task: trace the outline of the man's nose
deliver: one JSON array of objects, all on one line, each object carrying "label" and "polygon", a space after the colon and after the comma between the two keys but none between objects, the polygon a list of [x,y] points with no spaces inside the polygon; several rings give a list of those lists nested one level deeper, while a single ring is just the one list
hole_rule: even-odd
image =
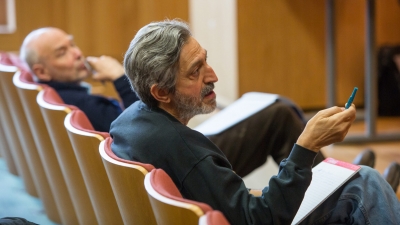
[{"label": "man's nose", "polygon": [[205,83],[214,83],[218,81],[218,78],[213,69],[211,66],[207,65],[207,67],[205,79]]},{"label": "man's nose", "polygon": [[78,47],[74,47],[76,48],[73,48],[74,57],[78,59],[82,57],[82,53],[80,49]]}]

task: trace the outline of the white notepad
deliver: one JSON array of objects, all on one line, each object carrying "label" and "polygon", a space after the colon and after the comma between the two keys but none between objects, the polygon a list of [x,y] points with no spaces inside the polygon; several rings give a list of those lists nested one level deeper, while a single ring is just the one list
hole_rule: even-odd
[{"label": "white notepad", "polygon": [[193,129],[200,132],[205,135],[213,135],[217,134],[247,118],[252,115],[265,108],[273,103],[278,99],[279,95],[275,94],[262,93],[256,92],[250,92],[245,94],[240,98],[236,101]]},{"label": "white notepad", "polygon": [[303,220],[312,212],[333,193],[344,184],[353,176],[360,170],[360,166],[345,162],[333,159],[334,158],[327,158],[312,169],[313,174],[311,183],[306,192],[304,198],[298,211],[292,223],[293,224],[298,224]]}]

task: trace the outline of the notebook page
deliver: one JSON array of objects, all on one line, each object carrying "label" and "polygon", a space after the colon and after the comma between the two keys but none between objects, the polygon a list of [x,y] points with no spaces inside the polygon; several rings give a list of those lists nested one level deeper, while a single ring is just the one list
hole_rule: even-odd
[{"label": "notebook page", "polygon": [[275,102],[278,99],[279,95],[275,94],[262,93],[256,92],[251,92],[245,94],[240,98],[236,101],[196,127],[194,129],[206,135],[215,135],[232,126],[263,109]]},{"label": "notebook page", "polygon": [[307,216],[319,205],[340,187],[355,174],[362,167],[330,158],[328,158],[316,166],[312,170],[313,174],[311,183],[306,192],[302,203],[292,223],[293,224],[297,224],[301,222]]}]

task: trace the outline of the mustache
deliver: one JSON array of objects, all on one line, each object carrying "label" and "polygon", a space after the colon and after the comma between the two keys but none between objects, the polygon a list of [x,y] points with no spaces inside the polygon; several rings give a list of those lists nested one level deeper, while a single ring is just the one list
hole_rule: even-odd
[{"label": "mustache", "polygon": [[210,94],[211,90],[212,92],[214,88],[214,83],[208,83],[210,84],[206,84],[206,85],[201,91],[201,95],[203,99],[209,92]]}]

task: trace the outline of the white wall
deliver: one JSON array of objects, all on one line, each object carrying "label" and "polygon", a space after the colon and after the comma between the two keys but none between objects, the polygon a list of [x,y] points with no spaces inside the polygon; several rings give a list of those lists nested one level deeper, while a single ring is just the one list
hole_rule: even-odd
[{"label": "white wall", "polygon": [[237,63],[238,59],[237,54],[237,33],[236,10],[236,0],[189,0],[189,18],[191,29],[195,38],[208,52],[208,63],[212,66],[218,77],[219,81],[215,84],[216,86],[217,101],[220,106],[225,106],[235,101],[238,97],[238,68]]},{"label": "white wall", "polygon": [[[220,106],[227,106],[238,98],[238,72],[237,33],[236,0],[189,0],[189,17],[191,28],[193,35],[198,41],[208,52],[208,62],[213,68],[218,76],[219,80],[216,84],[217,101]],[[268,185],[269,177],[278,173],[278,167],[269,156],[268,162],[254,171],[244,178],[245,185],[251,188],[262,188]],[[188,126],[193,128],[208,118],[214,115],[216,112],[205,115],[199,115],[190,120]]]}]

